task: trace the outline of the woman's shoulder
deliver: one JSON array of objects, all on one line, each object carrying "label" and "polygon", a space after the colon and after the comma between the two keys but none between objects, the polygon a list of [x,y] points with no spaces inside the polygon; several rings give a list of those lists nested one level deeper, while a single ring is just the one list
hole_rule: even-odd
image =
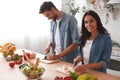
[{"label": "woman's shoulder", "polygon": [[104,40],[111,41],[111,38],[109,34],[106,34],[100,33],[96,39],[99,40]]},{"label": "woman's shoulder", "polygon": [[110,46],[112,43],[111,37],[107,34],[99,34],[99,36],[94,40],[97,41],[99,43],[103,42],[104,43],[109,43]]},{"label": "woman's shoulder", "polygon": [[98,35],[101,37],[107,37],[105,38],[109,37],[110,39],[110,35],[109,34],[105,34],[101,33]]}]

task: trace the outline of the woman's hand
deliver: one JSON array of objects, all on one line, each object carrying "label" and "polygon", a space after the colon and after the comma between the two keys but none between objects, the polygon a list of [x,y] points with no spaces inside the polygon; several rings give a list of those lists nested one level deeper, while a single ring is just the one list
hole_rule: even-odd
[{"label": "woman's hand", "polygon": [[77,56],[74,60],[74,65],[76,66],[82,59],[82,57],[81,56]]},{"label": "woman's hand", "polygon": [[80,74],[86,73],[84,72],[88,69],[99,69],[103,67],[101,63],[102,62],[98,62],[98,63],[87,64],[76,66],[75,65],[74,71]]},{"label": "woman's hand", "polygon": [[84,74],[86,70],[87,68],[88,70],[87,65],[79,65],[80,66],[76,66],[74,69],[74,71],[78,73],[79,74]]}]

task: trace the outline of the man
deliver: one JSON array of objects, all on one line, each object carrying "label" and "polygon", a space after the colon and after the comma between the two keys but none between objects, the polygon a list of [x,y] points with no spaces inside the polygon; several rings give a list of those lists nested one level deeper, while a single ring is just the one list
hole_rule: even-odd
[{"label": "man", "polygon": [[60,11],[56,8],[52,2],[45,2],[41,5],[39,13],[41,14],[41,13],[46,17],[49,19],[51,19],[51,29],[50,27],[51,35],[51,39],[46,48],[45,47],[45,52],[48,53],[52,47],[52,52],[53,54],[46,57],[46,59],[53,60],[58,59],[62,59],[64,61],[73,63],[73,59],[77,56],[78,52],[78,49],[77,49],[79,42],[79,36],[77,24],[77,21],[74,16],[71,16],[65,13]]}]

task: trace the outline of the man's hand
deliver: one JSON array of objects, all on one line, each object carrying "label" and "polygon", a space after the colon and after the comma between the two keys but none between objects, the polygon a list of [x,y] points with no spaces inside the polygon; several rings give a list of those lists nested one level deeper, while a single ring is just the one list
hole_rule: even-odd
[{"label": "man's hand", "polygon": [[49,41],[45,49],[44,50],[45,53],[49,53],[51,48],[51,43]]},{"label": "man's hand", "polygon": [[51,54],[51,55],[46,56],[46,59],[51,60],[56,60],[61,58],[57,55],[55,55]]},{"label": "man's hand", "polygon": [[44,51],[45,53],[49,53],[50,51],[50,47],[46,47]]}]

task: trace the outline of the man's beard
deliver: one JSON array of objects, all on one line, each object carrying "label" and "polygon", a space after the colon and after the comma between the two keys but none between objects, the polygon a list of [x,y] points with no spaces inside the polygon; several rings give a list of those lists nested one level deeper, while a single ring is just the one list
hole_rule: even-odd
[{"label": "man's beard", "polygon": [[56,21],[57,17],[57,15],[53,15],[55,16],[51,19],[54,21]]}]

